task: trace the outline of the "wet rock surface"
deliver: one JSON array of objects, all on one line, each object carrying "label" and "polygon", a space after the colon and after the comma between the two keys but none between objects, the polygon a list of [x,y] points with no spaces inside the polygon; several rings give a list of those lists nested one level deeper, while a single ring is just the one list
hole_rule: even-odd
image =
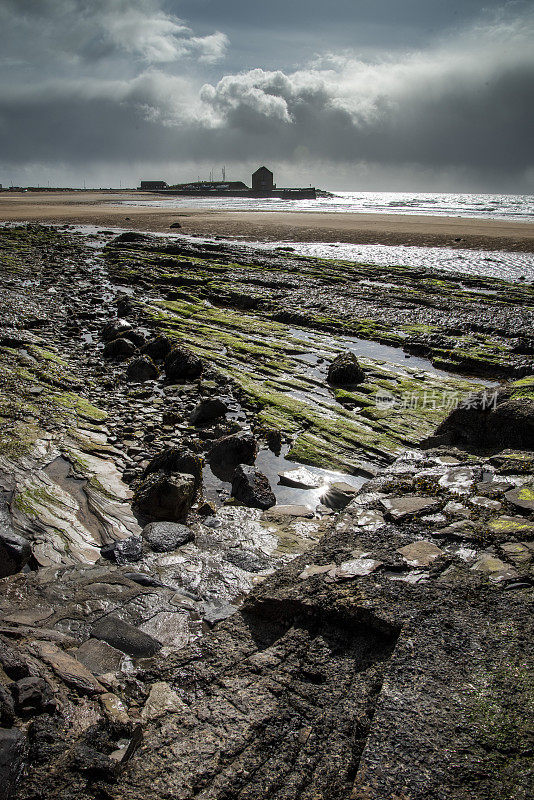
[{"label": "wet rock surface", "polygon": [[[527,375],[499,392],[491,414],[498,410],[505,422],[477,420],[462,439],[455,411],[428,407],[375,406],[376,392],[450,391],[473,392],[473,384],[363,355],[365,382],[352,388],[327,388],[327,366],[337,355],[312,328],[331,325],[366,318],[382,325],[365,333],[393,343],[396,329],[436,359],[494,376],[514,349],[509,370],[529,370],[525,341],[531,324],[531,288],[502,285],[500,298],[487,303],[485,279],[450,277],[445,280],[402,268],[390,269],[391,287],[371,267],[335,267],[285,254],[255,258],[247,252],[126,234],[115,239],[105,259],[80,236],[38,226],[12,227],[0,233],[2,307],[7,310],[0,332],[0,542],[23,536],[17,563],[0,581],[0,787],[7,798],[77,800],[235,797],[484,800],[529,798],[532,749],[530,718],[534,557],[533,454],[528,436],[532,381]],[[175,349],[185,348],[202,364],[200,373],[169,381],[165,371],[143,382],[126,379],[130,363],[145,356],[160,366]],[[259,473],[267,474],[277,503],[266,511],[231,504],[232,475],[240,467],[253,490]],[[289,308],[309,327],[300,340],[274,319]],[[104,347],[119,340],[134,346],[130,362],[104,356]],[[339,293],[342,271],[363,282],[357,292]],[[195,410],[221,402],[226,412],[194,421]],[[145,525],[154,514],[177,514],[185,525],[164,519]],[[423,333],[409,327],[428,325],[441,329]],[[340,466],[363,477],[331,471]]]}]

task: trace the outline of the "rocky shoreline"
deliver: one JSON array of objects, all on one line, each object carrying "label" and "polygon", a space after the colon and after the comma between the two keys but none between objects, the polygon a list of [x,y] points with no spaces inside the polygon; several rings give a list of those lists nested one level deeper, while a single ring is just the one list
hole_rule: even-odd
[{"label": "rocky shoreline", "polygon": [[28,225],[0,228],[2,322],[0,332],[0,658],[0,798],[264,798],[471,798],[527,800],[532,780],[532,622],[534,532],[534,291],[530,284],[296,257],[288,247],[270,254],[214,244],[179,242],[137,233],[83,235],[71,230]]}]

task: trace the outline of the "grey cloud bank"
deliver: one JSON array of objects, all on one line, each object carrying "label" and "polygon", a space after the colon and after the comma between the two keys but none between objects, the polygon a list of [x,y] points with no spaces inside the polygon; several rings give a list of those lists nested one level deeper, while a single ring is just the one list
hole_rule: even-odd
[{"label": "grey cloud bank", "polygon": [[[227,35],[220,14],[209,29],[206,19],[184,21],[179,14],[191,3],[163,3],[156,0],[57,0],[3,0],[0,4],[0,41],[3,78],[0,85],[0,182],[51,182],[78,184],[83,178],[98,185],[118,184],[118,177],[132,186],[151,170],[169,179],[191,178],[210,165],[226,163],[227,171],[246,176],[252,164],[267,160],[288,178],[335,188],[534,191],[534,158],[532,154],[534,63],[534,15],[528,3],[506,3],[499,13],[480,14],[475,21],[434,37],[424,48],[377,48],[374,53],[332,47],[328,37],[313,59],[282,70],[265,67],[273,61],[268,42],[250,67],[231,72],[226,68],[243,56],[243,42]],[[358,21],[357,4],[352,4],[354,26]],[[467,4],[472,17],[474,3]],[[236,30],[236,19],[228,27]]]}]

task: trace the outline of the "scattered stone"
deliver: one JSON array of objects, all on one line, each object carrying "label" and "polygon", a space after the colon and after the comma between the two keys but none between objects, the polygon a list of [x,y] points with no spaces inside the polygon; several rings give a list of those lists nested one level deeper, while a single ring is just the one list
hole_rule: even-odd
[{"label": "scattered stone", "polygon": [[161,648],[162,644],[151,636],[117,617],[109,615],[93,626],[91,632],[93,637],[104,641],[113,647],[133,657],[149,657],[155,655]]},{"label": "scattered stone", "polygon": [[249,507],[265,510],[276,504],[276,498],[271,488],[268,478],[262,473],[256,470],[253,466],[243,465],[239,465],[235,470],[232,483],[232,495],[239,501]]},{"label": "scattered stone", "polygon": [[352,352],[348,351],[338,355],[329,366],[328,371],[328,382],[334,385],[353,385],[361,383],[365,380],[365,374],[359,364],[355,355]]},{"label": "scattered stone", "polygon": [[185,713],[188,709],[187,705],[183,702],[175,691],[170,687],[168,683],[161,681],[153,684],[145,704],[141,712],[141,717],[144,722],[152,721],[161,717],[168,713]]},{"label": "scattered stone", "polygon": [[181,223],[177,222],[174,222],[170,224],[169,228],[172,229],[178,229],[182,228],[182,227]]},{"label": "scattered stone", "polygon": [[226,403],[219,398],[210,398],[201,401],[194,409],[191,413],[189,420],[191,424],[196,425],[206,423],[222,417],[226,414],[228,409]]},{"label": "scattered stone", "polygon": [[40,658],[47,662],[63,681],[83,693],[89,694],[102,693],[104,689],[91,672],[79,661],[74,657],[61,650],[53,644],[49,642],[32,642],[32,648]]},{"label": "scattered stone", "polygon": [[380,500],[387,513],[392,519],[396,521],[415,516],[434,508],[439,505],[439,501],[434,498],[416,495],[404,495],[395,497],[387,497]]},{"label": "scattered stone", "polygon": [[437,558],[444,554],[444,551],[439,548],[430,541],[419,540],[396,550],[404,559],[409,566],[416,567],[428,567]]},{"label": "scattered stone", "polygon": [[107,692],[100,696],[100,701],[106,716],[112,724],[127,725],[130,721],[127,708],[120,698],[115,693]]},{"label": "scattered stone", "polygon": [[31,555],[31,545],[25,538],[12,531],[3,529],[0,533],[0,579],[21,571],[28,562]]},{"label": "scattered stone", "polygon": [[151,380],[156,380],[159,374],[157,367],[148,356],[142,356],[131,361],[128,365],[126,372],[126,376],[129,381],[136,382],[145,382]]},{"label": "scattered stone", "polygon": [[196,491],[195,481],[192,475],[179,473],[167,474],[161,470],[151,474],[143,480],[134,495],[134,505],[142,516],[156,520],[175,522],[184,522],[195,499]]},{"label": "scattered stone", "polygon": [[142,537],[154,552],[170,552],[194,540],[194,535],[191,529],[182,524],[169,522],[153,522],[144,527],[142,531]]},{"label": "scattered stone", "polygon": [[142,537],[134,536],[124,540],[119,540],[102,547],[100,552],[102,557],[119,565],[123,565],[129,563],[139,561],[142,556]]},{"label": "scattered stone", "polygon": [[504,493],[506,500],[518,508],[527,510],[528,511],[534,511],[534,486],[531,484],[525,484]]},{"label": "scattered stone", "polygon": [[174,347],[165,358],[165,371],[167,379],[170,383],[174,382],[198,378],[202,374],[203,366],[201,359],[191,351],[184,347]]}]

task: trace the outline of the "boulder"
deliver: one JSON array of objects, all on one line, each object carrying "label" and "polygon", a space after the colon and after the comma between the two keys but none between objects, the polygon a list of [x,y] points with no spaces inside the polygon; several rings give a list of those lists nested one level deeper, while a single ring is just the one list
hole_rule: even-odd
[{"label": "boulder", "polygon": [[165,358],[165,373],[169,382],[195,379],[201,375],[203,368],[202,360],[191,351],[184,347],[174,347]]},{"label": "boulder", "polygon": [[15,800],[17,786],[23,774],[27,751],[26,736],[21,730],[0,728],[0,800]]},{"label": "boulder", "polygon": [[23,537],[11,531],[2,530],[0,533],[0,579],[16,573],[20,572],[27,563],[31,555],[31,547],[29,542]]},{"label": "boulder", "polygon": [[228,410],[226,404],[219,398],[207,398],[209,399],[202,400],[192,411],[189,419],[190,423],[194,425],[208,422],[223,417]]},{"label": "boulder", "polygon": [[171,342],[165,335],[160,335],[146,343],[142,348],[142,352],[155,361],[164,360],[171,350]]},{"label": "boulder", "polygon": [[170,522],[153,522],[144,527],[142,534],[143,538],[154,552],[170,552],[183,545],[193,540],[194,536],[193,532],[189,528],[182,524]]},{"label": "boulder", "polygon": [[218,439],[213,445],[208,453],[208,457],[211,467],[216,469],[219,467],[232,469],[232,471],[240,464],[247,464],[252,465],[255,460],[257,452],[257,443],[255,439],[251,434],[245,433],[236,433]]},{"label": "boulder", "polygon": [[19,680],[12,685],[12,691],[15,699],[17,711],[24,714],[29,714],[40,713],[52,705],[52,695],[49,687],[46,681],[39,677],[31,676]]},{"label": "boulder", "polygon": [[112,358],[121,361],[125,360],[134,355],[137,349],[135,345],[130,341],[124,338],[117,338],[107,343],[104,348],[103,353],[104,358]]},{"label": "boulder", "polygon": [[182,473],[193,475],[195,479],[195,487],[198,489],[202,480],[203,461],[202,457],[183,447],[170,447],[155,455],[151,460],[145,469],[143,478],[155,472],[162,471],[168,473]]},{"label": "boulder", "polygon": [[109,244],[118,245],[126,243],[141,242],[148,242],[153,241],[154,237],[148,234],[141,233],[133,231],[128,231],[123,233],[122,233],[112,240]]},{"label": "boulder", "polygon": [[485,451],[496,451],[505,448],[516,448],[520,450],[534,450],[534,400],[527,397],[513,397],[513,387],[504,387],[496,391],[495,395],[486,391],[472,397],[462,405],[452,411],[438,427],[433,435],[421,444],[425,447],[434,447],[442,445],[456,445],[465,449]]},{"label": "boulder", "polygon": [[142,539],[137,536],[133,536],[127,539],[116,541],[102,547],[100,552],[102,557],[119,565],[123,565],[129,563],[139,561],[142,556]]},{"label": "boulder", "polygon": [[112,341],[127,331],[132,330],[132,325],[127,320],[120,318],[112,320],[105,325],[102,331],[102,339],[105,341]]},{"label": "boulder", "polygon": [[329,366],[328,371],[328,382],[334,385],[352,385],[362,383],[365,379],[365,375],[357,360],[356,356],[352,352],[348,351],[338,355]]},{"label": "boulder", "polygon": [[185,521],[195,499],[196,491],[195,480],[192,475],[179,473],[168,474],[160,470],[151,474],[143,480],[134,496],[134,504],[141,515],[150,519],[165,521],[176,521],[181,522]]},{"label": "boulder", "polygon": [[141,348],[145,345],[146,341],[145,335],[141,332],[137,330],[131,329],[119,335],[120,338],[124,338],[132,342],[136,347]]},{"label": "boulder", "polygon": [[126,372],[126,376],[129,381],[136,382],[143,382],[157,379],[159,373],[157,368],[151,359],[146,356],[142,356],[135,359],[129,363]]},{"label": "boulder", "polygon": [[91,633],[94,638],[104,641],[114,648],[134,657],[150,657],[159,651],[162,646],[160,642],[136,627],[114,616],[106,616],[92,627]]},{"label": "boulder", "polygon": [[354,498],[358,492],[357,488],[343,481],[341,481],[330,484],[321,498],[321,502],[328,508],[338,510],[345,508]]},{"label": "boulder", "polygon": [[270,508],[276,504],[276,498],[273,492],[268,479],[264,474],[256,470],[253,466],[243,465],[239,465],[235,470],[232,483],[232,495],[238,500],[248,507],[257,508],[264,510]]}]

